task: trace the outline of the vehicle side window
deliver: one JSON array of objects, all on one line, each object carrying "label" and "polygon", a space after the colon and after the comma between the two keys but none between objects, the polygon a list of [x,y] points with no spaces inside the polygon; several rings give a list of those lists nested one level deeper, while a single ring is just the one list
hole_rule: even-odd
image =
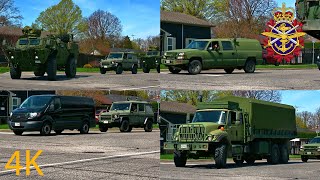
[{"label": "vehicle side window", "polygon": [[60,98],[55,98],[54,105],[54,109],[56,110],[61,108],[61,103]]},{"label": "vehicle side window", "polygon": [[222,44],[223,50],[233,50],[233,47],[231,42],[229,41],[222,41]]},{"label": "vehicle side window", "polygon": [[134,104],[134,102],[131,106],[131,112],[137,112],[137,104]]},{"label": "vehicle side window", "polygon": [[236,120],[236,112],[230,112],[229,115],[229,119],[228,117],[229,121],[228,124],[235,124]]},{"label": "vehicle side window", "polygon": [[133,58],[132,54],[128,54],[127,57],[127,59],[133,59]]},{"label": "vehicle side window", "polygon": [[146,113],[153,113],[153,111],[151,105],[146,105]]},{"label": "vehicle side window", "polygon": [[139,112],[144,112],[145,110],[145,105],[143,104],[139,104]]},{"label": "vehicle side window", "polygon": [[219,42],[218,41],[214,41],[210,43],[209,47],[213,48],[211,49],[214,50],[219,50],[220,49],[219,44]]}]

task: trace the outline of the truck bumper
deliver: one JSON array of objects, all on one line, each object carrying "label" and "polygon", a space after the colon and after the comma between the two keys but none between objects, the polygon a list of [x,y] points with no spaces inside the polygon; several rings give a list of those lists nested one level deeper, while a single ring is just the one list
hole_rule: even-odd
[{"label": "truck bumper", "polygon": [[120,127],[120,119],[118,120],[112,120],[114,121],[109,120],[99,121],[99,126],[105,126],[109,128],[116,127]]},{"label": "truck bumper", "polygon": [[113,64],[111,64],[101,65],[100,67],[105,69],[108,70],[115,70],[117,66],[117,63]]},{"label": "truck bumper", "polygon": [[16,122],[8,121],[8,124],[11,130],[15,130],[30,131],[37,131],[41,130],[43,123],[42,121],[32,121],[20,122]]},{"label": "truck bumper", "polygon": [[189,62],[189,60],[185,60],[169,59],[163,59],[162,58],[161,63],[167,66],[172,66],[187,65]]},{"label": "truck bumper", "polygon": [[312,151],[300,151],[300,154],[304,156],[311,157],[317,157],[315,156],[320,157],[320,151],[314,150]]},{"label": "truck bumper", "polygon": [[205,151],[209,150],[209,143],[171,143],[165,142],[164,145],[164,149],[167,150],[175,150],[173,149],[179,150],[196,151],[203,151],[201,150]]}]

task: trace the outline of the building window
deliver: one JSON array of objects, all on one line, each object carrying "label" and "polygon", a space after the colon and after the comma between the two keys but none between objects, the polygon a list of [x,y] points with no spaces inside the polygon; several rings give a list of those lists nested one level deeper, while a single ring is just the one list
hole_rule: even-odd
[{"label": "building window", "polygon": [[13,110],[19,107],[21,103],[21,98],[15,97],[13,97],[12,100],[12,110]]},{"label": "building window", "polygon": [[186,47],[192,42],[197,39],[193,38],[186,38],[185,41],[185,47]]},{"label": "building window", "polygon": [[167,40],[167,48],[168,52],[169,50],[173,50],[176,49],[176,38],[172,37],[168,37]]}]

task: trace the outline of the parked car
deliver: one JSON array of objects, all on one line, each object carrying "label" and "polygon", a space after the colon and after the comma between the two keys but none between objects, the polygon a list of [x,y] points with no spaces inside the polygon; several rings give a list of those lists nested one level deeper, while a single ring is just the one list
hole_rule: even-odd
[{"label": "parked car", "polygon": [[63,130],[67,129],[72,130],[76,129],[80,131],[81,134],[87,134],[90,127],[95,127],[95,107],[94,102],[92,98],[70,96],[48,95],[39,95],[35,96],[31,96],[24,101],[20,106],[20,107],[11,112],[8,122],[10,129],[17,135],[22,135],[26,131],[40,131],[40,135],[50,135],[52,129],[58,134],[61,134]]},{"label": "parked car", "polygon": [[96,124],[99,124],[99,116],[101,113],[108,112],[108,110],[104,109],[98,109],[100,110],[96,110],[95,118]]}]

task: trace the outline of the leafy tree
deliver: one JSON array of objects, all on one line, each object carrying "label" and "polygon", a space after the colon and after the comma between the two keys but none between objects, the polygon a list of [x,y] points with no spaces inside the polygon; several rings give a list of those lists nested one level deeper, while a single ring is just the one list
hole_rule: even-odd
[{"label": "leafy tree", "polygon": [[21,26],[21,19],[23,19],[23,18],[20,14],[20,12],[18,8],[14,6],[14,0],[0,0],[0,26]]},{"label": "leafy tree", "polygon": [[45,30],[59,34],[72,33],[76,35],[84,31],[87,27],[83,20],[82,16],[82,12],[78,5],[74,4],[75,3],[71,0],[62,0],[56,5],[52,6],[48,8],[44,11],[40,13],[39,17],[36,20],[36,24],[37,24]]},{"label": "leafy tree", "polygon": [[128,49],[132,49],[133,47],[132,43],[129,37],[130,36],[126,36],[123,38],[122,47]]},{"label": "leafy tree", "polygon": [[203,102],[208,102],[214,100],[216,97],[217,99],[216,92],[217,91],[200,91],[190,90],[186,91],[176,90],[169,90],[162,94],[162,95],[161,99],[165,101],[176,101],[184,103],[188,103],[193,105],[197,105],[201,98]]}]

